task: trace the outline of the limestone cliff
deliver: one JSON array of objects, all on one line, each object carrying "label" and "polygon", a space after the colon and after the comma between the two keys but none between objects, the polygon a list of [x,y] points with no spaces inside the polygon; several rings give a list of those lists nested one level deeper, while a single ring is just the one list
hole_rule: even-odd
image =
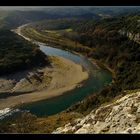
[{"label": "limestone cliff", "polygon": [[93,110],[86,116],[85,117],[74,120],[74,121],[67,124],[63,127],[60,127],[56,129],[53,133],[74,133],[78,134],[83,133],[140,133],[140,90],[136,91],[134,91],[112,102],[107,105],[103,105],[95,110]]}]

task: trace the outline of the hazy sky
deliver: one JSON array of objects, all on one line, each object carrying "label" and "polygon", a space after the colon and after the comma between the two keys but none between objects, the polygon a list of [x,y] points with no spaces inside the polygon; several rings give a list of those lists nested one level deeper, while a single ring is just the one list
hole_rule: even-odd
[{"label": "hazy sky", "polygon": [[[39,10],[43,8],[67,8],[65,7],[70,8],[75,7],[73,6],[0,6],[0,10]],[[74,6],[76,7],[90,7],[92,6]]]},{"label": "hazy sky", "polygon": [[[44,8],[42,9],[47,8],[45,9],[49,8],[47,9],[54,8],[67,8],[65,7],[70,8],[76,7],[83,8],[96,7],[96,8],[99,7],[101,8],[102,7],[106,8],[104,7],[108,8],[108,6],[5,6],[0,6],[0,10],[42,10],[40,9]],[[119,7],[117,6],[109,6],[110,7]],[[129,6],[124,6],[127,7]],[[135,6],[130,6],[133,7]]]}]

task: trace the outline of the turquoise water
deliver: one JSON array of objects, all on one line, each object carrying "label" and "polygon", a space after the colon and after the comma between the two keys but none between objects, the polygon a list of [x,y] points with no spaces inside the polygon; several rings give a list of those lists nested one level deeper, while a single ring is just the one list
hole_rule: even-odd
[{"label": "turquoise water", "polygon": [[90,94],[101,90],[105,85],[109,84],[112,80],[112,77],[110,72],[97,68],[96,65],[92,64],[86,57],[73,54],[73,53],[59,49],[50,47],[45,45],[40,45],[40,49],[46,54],[48,55],[59,56],[69,59],[81,65],[87,70],[89,74],[89,78],[85,81],[83,82],[83,86],[70,91],[62,95],[51,99],[47,99],[42,101],[38,101],[36,102],[23,105],[20,109],[24,110],[28,110],[32,113],[40,117],[48,115],[52,115],[62,111],[66,109],[76,102],[80,101]]}]

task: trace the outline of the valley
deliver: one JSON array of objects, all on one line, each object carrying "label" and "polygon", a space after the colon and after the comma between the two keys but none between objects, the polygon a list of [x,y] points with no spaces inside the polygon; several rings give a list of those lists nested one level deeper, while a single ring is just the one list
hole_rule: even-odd
[{"label": "valley", "polygon": [[139,34],[140,30],[139,22],[140,16],[139,11],[139,7],[110,7],[108,11],[105,7],[87,7],[85,8],[79,7],[77,11],[74,7],[69,7],[70,14],[65,8],[58,8],[35,11],[22,11],[4,12],[0,14],[0,111],[2,115],[10,114],[0,120],[0,133],[8,133],[63,133],[87,133],[139,133],[139,105],[138,101],[139,97],[140,81],[140,53]]}]

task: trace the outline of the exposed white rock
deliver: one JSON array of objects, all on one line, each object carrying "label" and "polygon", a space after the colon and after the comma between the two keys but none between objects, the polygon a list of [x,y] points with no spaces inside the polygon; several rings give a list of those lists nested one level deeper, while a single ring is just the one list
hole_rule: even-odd
[{"label": "exposed white rock", "polygon": [[4,115],[11,111],[11,109],[10,108],[6,108],[2,110],[0,110],[0,116]]},{"label": "exposed white rock", "polygon": [[88,133],[88,130],[84,128],[82,128],[78,130],[74,133],[79,134],[84,134]]},{"label": "exposed white rock", "polygon": [[19,111],[19,109],[14,109],[6,108],[1,110],[0,111],[0,120],[6,117],[7,116],[9,116],[13,114],[14,113]]},{"label": "exposed white rock", "polygon": [[114,102],[104,106],[98,108],[98,109],[91,111],[91,113],[84,117],[76,120],[67,124],[63,127],[61,127],[55,130],[53,133],[73,133],[77,134],[86,133],[125,133],[129,134],[134,133],[140,133],[140,91],[139,91],[128,94],[115,101]]}]

